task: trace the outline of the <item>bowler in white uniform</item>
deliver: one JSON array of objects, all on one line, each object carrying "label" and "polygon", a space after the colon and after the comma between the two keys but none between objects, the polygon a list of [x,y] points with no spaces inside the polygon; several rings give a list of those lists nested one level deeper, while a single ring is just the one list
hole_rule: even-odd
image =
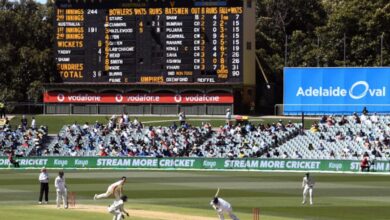
[{"label": "bowler in white uniform", "polygon": [[107,198],[114,194],[115,200],[119,200],[123,193],[123,188],[124,184],[126,181],[126,177],[122,177],[121,180],[118,181],[110,185],[107,190],[106,193],[100,194],[95,194],[94,199],[94,200],[103,198]]},{"label": "bowler in white uniform", "polygon": [[315,184],[314,180],[313,179],[308,172],[307,172],[303,178],[302,184],[303,192],[303,199],[302,204],[304,204],[306,203],[306,199],[307,193],[309,193],[310,203],[310,205],[313,205],[313,201],[312,196],[313,192],[313,188]]},{"label": "bowler in white uniform", "polygon": [[220,220],[224,220],[224,214],[227,213],[230,217],[233,220],[240,220],[233,214],[231,205],[228,202],[221,198],[215,197],[210,203],[211,206],[216,210]]},{"label": "bowler in white uniform", "polygon": [[123,218],[125,213],[128,217],[129,216],[128,212],[125,211],[124,206],[124,202],[126,202],[128,198],[124,195],[125,196],[121,196],[119,200],[114,201],[113,204],[108,207],[108,212],[114,215],[113,220],[120,220]]},{"label": "bowler in white uniform", "polygon": [[55,181],[55,185],[57,197],[56,201],[57,203],[57,208],[60,208],[61,200],[63,201],[64,208],[66,209],[68,208],[67,201],[67,189],[65,180],[64,173],[63,171],[59,171],[59,175],[56,177]]}]

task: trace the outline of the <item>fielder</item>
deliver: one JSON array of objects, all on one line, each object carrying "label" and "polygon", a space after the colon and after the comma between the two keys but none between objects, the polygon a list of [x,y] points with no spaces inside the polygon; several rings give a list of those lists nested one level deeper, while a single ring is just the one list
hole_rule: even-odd
[{"label": "fielder", "polygon": [[110,185],[107,190],[106,193],[100,194],[95,194],[94,199],[94,200],[103,198],[107,198],[114,194],[115,200],[120,200],[120,198],[123,194],[123,188],[124,184],[126,181],[126,177],[122,177],[121,180],[118,181]]},{"label": "fielder", "polygon": [[108,207],[108,212],[114,215],[113,220],[120,220],[123,218],[125,213],[128,217],[129,215],[129,213],[125,211],[124,206],[124,202],[128,201],[127,200],[127,196],[126,195],[122,195],[119,200],[114,201],[113,204]]},{"label": "fielder", "polygon": [[309,193],[310,203],[310,205],[313,205],[312,195],[313,191],[313,186],[314,188],[315,183],[313,179],[308,172],[307,172],[303,178],[302,184],[303,192],[303,200],[302,204],[304,204],[306,203],[306,199],[307,193]]},{"label": "fielder", "polygon": [[215,197],[214,198],[210,203],[210,204],[217,212],[220,220],[224,220],[224,213],[230,214],[229,215],[232,220],[239,220],[232,212],[232,208],[230,204],[230,203],[221,198]]},{"label": "fielder", "polygon": [[60,208],[61,199],[63,202],[64,208],[66,209],[68,208],[67,199],[67,189],[65,180],[64,173],[63,171],[59,171],[59,175],[56,177],[55,181],[55,185],[57,197],[56,201],[57,203],[57,208]]}]

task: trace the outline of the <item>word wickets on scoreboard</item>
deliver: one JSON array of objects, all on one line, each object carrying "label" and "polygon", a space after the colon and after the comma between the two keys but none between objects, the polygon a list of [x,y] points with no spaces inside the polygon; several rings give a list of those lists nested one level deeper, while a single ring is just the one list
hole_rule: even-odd
[{"label": "word wickets on scoreboard", "polygon": [[64,1],[58,0],[56,4],[56,42],[55,46],[57,69],[64,82],[97,83],[220,83],[242,83],[242,65],[243,1],[237,0],[200,2],[194,1],[139,1],[134,3],[130,1],[116,0],[98,3]]}]

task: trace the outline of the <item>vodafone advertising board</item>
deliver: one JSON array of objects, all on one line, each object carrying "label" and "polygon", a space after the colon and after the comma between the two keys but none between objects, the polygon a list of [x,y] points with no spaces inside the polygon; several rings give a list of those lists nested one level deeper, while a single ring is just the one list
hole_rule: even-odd
[{"label": "vodafone advertising board", "polygon": [[44,93],[44,103],[82,103],[113,104],[117,104],[121,103],[126,104],[136,103],[141,104],[207,104],[231,104],[234,100],[232,95],[228,93],[208,94],[173,94],[145,93],[111,94],[82,93],[66,93],[52,92]]}]

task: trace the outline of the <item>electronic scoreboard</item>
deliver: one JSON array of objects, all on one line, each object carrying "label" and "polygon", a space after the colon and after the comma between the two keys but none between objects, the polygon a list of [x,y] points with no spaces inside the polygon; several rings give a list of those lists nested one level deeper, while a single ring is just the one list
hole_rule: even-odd
[{"label": "electronic scoreboard", "polygon": [[58,74],[65,83],[212,83],[242,83],[243,77],[243,0],[209,1],[175,0],[133,0],[69,1],[57,0],[55,4],[55,30],[56,34],[55,47],[55,55]]}]

